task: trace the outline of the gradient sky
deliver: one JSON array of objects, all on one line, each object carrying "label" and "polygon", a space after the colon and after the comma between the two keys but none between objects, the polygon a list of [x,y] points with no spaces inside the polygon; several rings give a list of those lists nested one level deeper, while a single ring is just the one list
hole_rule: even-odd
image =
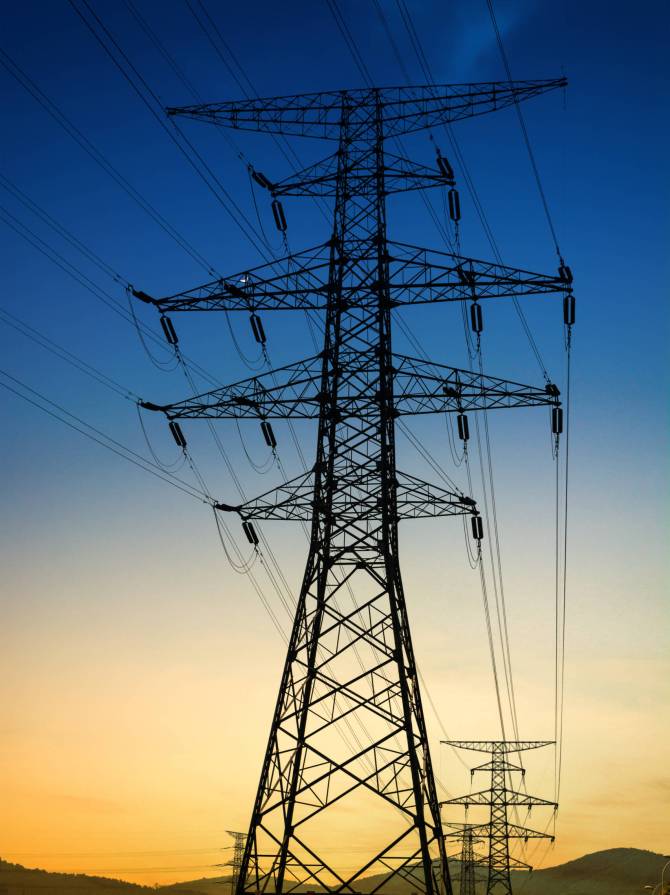
[{"label": "gradient sky", "polygon": [[[148,883],[214,874],[229,829],[246,828],[283,658],[283,645],[252,589],[225,561],[207,508],[82,438],[2,389],[2,580],[0,856],[29,866],[105,873]],[[667,605],[668,12],[665,2],[498,2],[496,6],[514,77],[570,77],[570,89],[529,102],[524,111],[563,251],[574,271],[579,314],[575,337],[564,767],[556,845],[536,854],[539,863],[554,864],[603,847],[633,846],[667,852],[670,842],[670,786],[667,773],[669,651]],[[220,270],[233,272],[257,264],[257,253],[185,162],[65,1],[16,3],[4,19],[2,47],[152,204]],[[208,276],[134,204],[5,70],[0,70],[4,117],[2,173],[140,289],[163,295],[205,281]],[[553,737],[553,470],[544,412],[521,411],[491,416],[499,516],[521,737]],[[499,735],[478,579],[467,567],[459,522],[406,523],[401,532],[405,582],[418,661],[443,723],[454,739]],[[187,394],[183,377],[155,371],[131,327],[2,223],[2,306],[148,399],[167,402]],[[359,76],[325,2],[214,4],[209,8],[261,96],[358,86]],[[456,131],[504,258],[512,265],[551,273],[556,261],[514,113],[510,111],[459,124]],[[2,368],[140,452],[146,451],[133,404],[114,396],[0,322]],[[439,83],[504,78],[484,0],[410,3],[425,49]],[[240,91],[181,1],[137,0],[137,6],[203,98],[236,99]],[[192,98],[121,3],[99,0],[94,6],[163,103],[178,105]],[[485,359],[489,373],[539,384],[540,373],[510,305],[486,306]],[[246,375],[222,319],[194,315],[176,320],[184,350],[226,382]],[[403,82],[371,3],[343,0],[341,7],[379,85]],[[185,129],[244,211],[257,223],[245,167],[215,130],[188,121]],[[466,361],[453,308],[404,312],[434,359],[457,364]],[[561,307],[550,298],[524,304],[548,369],[563,382]],[[121,301],[124,292],[2,189],[2,205]],[[390,236],[440,248],[439,238],[421,205],[409,198],[389,205]],[[265,315],[275,365],[312,353],[307,333],[297,321]],[[204,424],[188,425],[190,443],[218,499],[234,498],[230,479],[211,449]],[[266,530],[293,586],[298,586],[306,550],[300,531],[269,524]],[[327,238],[325,222],[303,201],[286,201],[293,250]],[[448,792],[467,791],[470,774],[440,743],[441,729],[427,706],[435,766]],[[279,180],[287,166],[267,136],[235,136],[240,149],[267,175]],[[219,427],[250,495],[277,482],[277,470],[260,477],[247,464],[233,423]],[[463,253],[489,259],[491,252],[463,188]],[[528,789],[552,797],[555,759],[550,750],[529,759]],[[416,423],[416,430],[458,482],[441,421]],[[381,0],[414,81],[422,79],[393,2]],[[174,446],[160,420],[147,420],[156,451],[173,460]],[[432,165],[433,149],[425,133],[406,142],[414,158]],[[399,465],[429,477],[425,464],[401,441]],[[266,456],[254,423],[242,433],[256,459]],[[255,352],[246,318],[234,328],[244,351]],[[293,145],[306,163],[324,153],[322,145]],[[258,209],[271,241],[278,247],[264,195]],[[299,429],[308,458],[313,448],[313,428]],[[289,473],[298,469],[289,448],[283,452]]]}]

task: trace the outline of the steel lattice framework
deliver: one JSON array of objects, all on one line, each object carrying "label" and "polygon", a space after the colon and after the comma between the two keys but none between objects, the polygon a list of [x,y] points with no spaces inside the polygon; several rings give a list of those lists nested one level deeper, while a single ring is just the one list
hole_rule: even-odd
[{"label": "steel lattice framework", "polygon": [[246,839],[246,834],[238,831],[227,831],[233,840],[233,858],[228,862],[228,866],[232,867],[231,881],[230,885],[231,889],[231,895],[235,895],[237,888],[244,852],[244,847]]},{"label": "steel lattice framework", "polygon": [[516,806],[531,809],[535,807],[558,807],[556,803],[508,787],[508,778],[516,771],[525,777],[525,768],[509,761],[506,756],[554,744],[549,741],[446,741],[447,746],[491,754],[490,761],[471,770],[471,774],[478,772],[490,772],[491,784],[489,789],[450,799],[442,803],[446,805],[463,805],[466,810],[472,806],[490,806],[490,821],[486,824],[468,825],[472,833],[489,840],[487,895],[512,895],[510,870],[532,870],[531,865],[511,857],[509,849],[510,839],[548,839],[553,841],[554,836],[509,822],[507,808]]},{"label": "steel lattice framework", "polygon": [[[316,457],[311,471],[242,506],[219,505],[219,511],[236,510],[247,524],[256,519],[300,520],[311,524],[310,547],[242,862],[237,894],[317,888],[330,892],[355,892],[364,875],[381,874],[380,891],[404,877],[418,893],[452,895],[444,841],[400,569],[397,526],[400,518],[478,513],[472,501],[395,469],[395,421],[400,415],[559,404],[555,386],[535,388],[392,353],[392,309],[398,305],[571,292],[568,280],[388,241],[385,198],[389,192],[445,184],[445,178],[385,151],[385,138],[492,111],[565,84],[563,80],[494,84],[357,90],[216,104],[167,110],[221,126],[336,140],[335,155],[270,188],[274,195],[334,196],[333,231],[329,240],[316,248],[162,299],[135,292],[162,312],[205,311],[317,310],[324,314],[324,346],[317,356],[175,404],[144,404],[174,420],[186,418],[313,418],[318,421]],[[338,831],[345,831],[361,858],[357,867],[342,872],[330,846]]]},{"label": "steel lattice framework", "polygon": [[482,842],[481,831],[477,824],[446,824],[449,828],[454,828],[457,832],[447,833],[445,838],[458,838],[461,842],[461,848],[459,860],[460,868],[460,876],[459,895],[476,895],[476,866],[488,863],[487,858],[480,855],[476,852],[474,846]]}]

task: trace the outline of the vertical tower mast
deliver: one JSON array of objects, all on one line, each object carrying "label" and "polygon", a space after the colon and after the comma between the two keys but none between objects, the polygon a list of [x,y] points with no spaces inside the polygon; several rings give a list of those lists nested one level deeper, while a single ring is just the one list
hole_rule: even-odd
[{"label": "vertical tower mast", "polygon": [[[376,91],[365,104],[355,104],[343,97],[328,292],[332,299],[326,312],[311,544],[280,695],[254,809],[246,858],[264,860],[278,892],[296,885],[298,866],[316,883],[350,887],[355,880],[338,879],[336,868],[318,858],[302,839],[300,827],[309,817],[300,803],[322,775],[323,731],[313,723],[325,701],[332,715],[355,713],[360,727],[372,732],[382,719],[388,725],[354,758],[340,763],[340,770],[359,786],[373,782],[406,820],[375,858],[377,865],[418,874],[431,891],[433,854],[439,859],[439,876],[449,879],[436,795],[399,570],[390,315],[382,107]],[[368,663],[362,671],[350,666],[334,641],[348,643],[352,619],[361,626],[366,612],[376,620],[362,636]],[[346,617],[338,607],[344,586],[357,595],[367,594]],[[274,851],[268,852],[268,825],[279,820],[283,826]],[[289,728],[295,737],[295,748],[281,752],[277,746]],[[341,406],[366,403],[364,414],[343,414]],[[286,803],[274,798],[278,788],[286,790]],[[251,888],[266,885],[266,879],[248,880]],[[345,301],[344,295],[356,295],[356,301]]]},{"label": "vertical tower mast", "polygon": [[[287,194],[334,197],[334,231],[326,244],[162,300],[134,292],[164,312],[226,310],[251,312],[296,309],[324,311],[324,344],[319,355],[176,404],[142,406],[165,412],[170,421],[191,418],[306,418],[319,421],[314,469],[239,507],[218,503],[218,510],[238,512],[251,543],[259,544],[251,520],[286,519],[311,522],[310,547],[240,871],[237,893],[285,893],[313,887],[330,892],[357,892],[362,876],[380,875],[374,892],[394,887],[400,877],[425,895],[451,895],[444,841],[400,571],[398,548],[398,519],[477,513],[473,501],[395,469],[395,419],[402,414],[457,412],[497,407],[558,406],[558,390],[551,386],[537,388],[392,353],[391,312],[396,305],[570,292],[568,281],[387,241],[386,197],[389,193],[445,184],[445,174],[384,153],[384,138],[497,109],[566,83],[562,81],[361,90],[216,104],[168,111],[226,126],[337,140],[335,155],[276,185],[261,177],[276,199]],[[343,838],[357,865],[344,870],[336,852]]]}]

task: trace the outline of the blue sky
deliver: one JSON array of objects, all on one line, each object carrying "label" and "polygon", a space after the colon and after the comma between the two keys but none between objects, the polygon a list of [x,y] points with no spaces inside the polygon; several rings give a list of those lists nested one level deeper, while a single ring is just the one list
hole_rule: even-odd
[{"label": "blue sky", "polygon": [[[575,333],[573,429],[568,709],[576,704],[585,675],[592,681],[594,706],[602,690],[614,720],[658,674],[667,653],[667,613],[662,603],[667,505],[668,66],[666,56],[667,8],[661,3],[583,3],[498,2],[495,6],[515,78],[569,77],[570,87],[524,104],[526,120],[563,253],[574,271],[578,321]],[[177,653],[211,638],[210,648],[238,655],[226,632],[229,622],[268,651],[258,673],[259,713],[268,720],[282,652],[255,596],[226,570],[207,509],[114,457],[3,390],[3,532],[6,603],[15,633],[7,659],[17,680],[24,678],[46,699],[55,668],[35,669],[33,651],[54,656],[50,632],[74,646],[59,666],[76,692],[77,649],[144,650],[154,637]],[[232,273],[257,264],[258,253],[187,164],[66,1],[17,5],[6,18],[1,47],[166,219],[218,270]],[[1,69],[5,128],[1,172],[131,283],[155,295],[174,292],[207,280],[209,276],[92,161],[14,79]],[[533,666],[552,639],[552,470],[544,415],[523,411],[492,422],[509,591],[520,595],[510,610],[529,727],[545,721],[545,701],[554,697],[536,684]],[[130,327],[2,222],[2,306],[149,400],[170,401],[188,393],[182,376],[155,371]],[[325,3],[261,3],[208,6],[260,96],[359,86],[359,75]],[[557,261],[514,113],[510,110],[458,125],[456,132],[504,260],[512,265],[551,273]],[[2,368],[135,449],[147,453],[134,407],[71,369],[1,322]],[[437,82],[505,78],[484,1],[413,4],[412,15]],[[237,99],[239,90],[184,3],[137,0],[137,7],[204,100]],[[192,98],[122,3],[98,2],[95,10],[163,103],[177,106]],[[485,358],[489,373],[539,385],[541,376],[511,306],[486,307]],[[247,375],[222,320],[195,315],[175,320],[184,350],[225,382]],[[256,228],[258,224],[246,168],[219,133],[193,121],[183,128]],[[372,3],[341,2],[342,11],[378,85],[403,83]],[[456,313],[443,307],[403,313],[433,358],[446,363],[465,363]],[[563,382],[561,306],[551,298],[526,301],[524,307],[550,374]],[[446,718],[458,716],[459,697],[440,659],[443,649],[431,629],[433,607],[427,597],[412,610]],[[492,704],[480,614],[465,618],[453,593],[446,605],[447,627],[463,625],[483,646],[460,660],[481,684],[481,724],[490,724]],[[2,189],[2,205],[123,303],[124,291]],[[420,203],[410,198],[389,203],[390,236],[442,249],[438,235]],[[267,317],[272,362],[284,363],[313,352],[305,327],[288,316]],[[292,250],[327,239],[327,224],[304,199],[285,201]],[[416,529],[406,535],[407,576],[430,596],[436,577],[421,570],[422,531],[430,545],[452,537],[461,553],[460,531]],[[276,180],[287,165],[267,136],[234,135],[244,157]],[[226,501],[232,486],[201,429],[191,424],[188,434],[217,497]],[[463,254],[490,259],[491,252],[463,185]],[[293,532],[271,531],[292,581],[298,582],[305,547]],[[268,489],[275,471],[261,478],[248,468],[234,427],[224,436],[250,494]],[[422,78],[394,3],[381,2],[414,82]],[[453,473],[442,428],[421,422],[419,430]],[[431,165],[435,154],[425,133],[405,141],[414,159]],[[242,678],[237,661],[205,671],[234,689]],[[157,450],[170,458],[174,447],[158,420],[147,420]],[[280,250],[266,196],[256,194],[260,218],[273,246]],[[667,693],[656,694],[636,722],[650,729]],[[575,776],[582,750],[597,759],[578,724],[573,732]],[[329,146],[292,144],[306,164],[331,150]],[[233,322],[244,351],[256,351],[246,318]],[[265,451],[254,425],[244,431],[255,456]],[[18,712],[15,730],[41,734]],[[169,660],[157,645],[154,658],[156,670]],[[611,845],[635,844],[635,829]],[[139,308],[140,318],[155,327],[151,309]],[[401,445],[404,466],[420,461]],[[300,430],[309,457],[312,431]],[[538,676],[549,686],[552,672],[548,664]],[[640,837],[653,848],[658,829]],[[297,471],[296,458],[286,451],[286,466]],[[245,789],[232,800],[245,806]]]}]

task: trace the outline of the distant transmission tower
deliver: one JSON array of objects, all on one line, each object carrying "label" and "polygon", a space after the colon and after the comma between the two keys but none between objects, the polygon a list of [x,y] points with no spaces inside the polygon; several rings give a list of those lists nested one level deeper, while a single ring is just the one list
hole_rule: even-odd
[{"label": "distant transmission tower", "polygon": [[475,851],[474,846],[483,841],[480,831],[480,826],[473,824],[446,824],[451,828],[455,828],[458,832],[447,833],[445,838],[457,838],[461,840],[460,867],[460,876],[459,895],[476,895],[476,875],[475,870],[476,866],[488,863],[487,858],[479,855]]},{"label": "distant transmission tower", "polygon": [[510,869],[532,870],[531,866],[510,856],[509,845],[510,839],[554,839],[551,835],[511,823],[508,817],[508,807],[524,807],[528,809],[540,806],[558,808],[555,803],[509,788],[507,782],[512,773],[519,772],[525,777],[525,768],[510,762],[507,755],[551,745],[549,741],[445,741],[453,747],[488,753],[492,756],[490,761],[471,770],[471,774],[480,771],[490,772],[491,784],[490,789],[447,800],[442,804],[462,805],[467,809],[472,806],[490,806],[490,819],[488,824],[472,825],[471,830],[478,835],[489,840],[487,895],[512,895]]},{"label": "distant transmission tower", "polygon": [[[167,111],[222,126],[336,141],[334,155],[277,184],[255,171],[255,180],[270,191],[276,225],[283,231],[287,227],[280,196],[334,197],[333,229],[325,244],[160,300],[135,292],[162,311],[240,311],[248,313],[257,342],[266,342],[260,311],[299,310],[324,313],[322,350],[314,356],[175,404],[143,406],[165,412],[180,443],[186,444],[177,420],[188,418],[260,419],[267,444],[276,444],[271,419],[318,419],[316,455],[313,469],[241,506],[218,504],[218,510],[238,512],[250,543],[260,543],[253,520],[286,519],[311,523],[311,542],[238,881],[238,893],[285,892],[314,887],[329,892],[355,892],[365,874],[388,874],[377,890],[393,888],[401,877],[420,893],[451,895],[445,847],[399,564],[398,525],[399,519],[472,514],[473,536],[482,539],[482,521],[472,500],[395,469],[395,421],[404,414],[459,413],[459,429],[467,435],[466,412],[500,407],[558,406],[558,389],[552,385],[532,387],[396,353],[391,349],[392,309],[405,305],[447,302],[469,303],[474,332],[482,331],[481,299],[572,292],[569,271],[562,265],[558,276],[547,276],[387,240],[386,201],[388,194],[447,185],[453,219],[460,215],[451,167],[440,155],[433,170],[386,150],[386,139],[493,111],[566,84],[562,79],[431,87],[350,90],[194,106]],[[354,846],[358,866],[343,874],[338,839]]]},{"label": "distant transmission tower", "polygon": [[247,837],[246,833],[234,831],[226,831],[232,837],[234,842],[233,847],[233,858],[228,862],[228,866],[232,866],[231,887],[231,895],[235,895],[237,888],[243,859],[245,843]]}]

